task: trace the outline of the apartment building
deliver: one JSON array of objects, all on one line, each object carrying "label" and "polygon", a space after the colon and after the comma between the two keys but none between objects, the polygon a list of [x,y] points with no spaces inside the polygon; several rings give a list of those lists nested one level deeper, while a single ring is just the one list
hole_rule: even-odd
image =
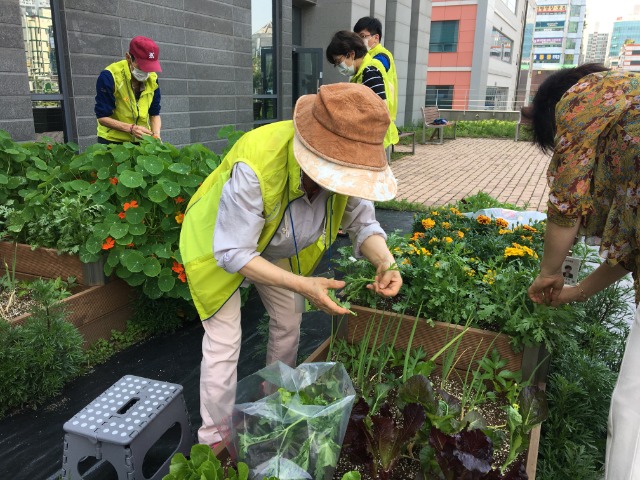
[{"label": "apartment building", "polygon": [[[618,17],[614,23],[608,55],[607,61],[609,66],[613,68],[617,67],[621,50],[625,43],[629,42],[634,43],[640,43],[640,14],[636,14],[623,17]],[[639,7],[636,7],[636,12],[640,9]]]},{"label": "apartment building", "polygon": [[609,41],[609,33],[603,33],[593,32],[588,35],[587,46],[584,52],[584,59],[582,63],[599,63],[604,64],[607,56],[607,49]]},{"label": "apartment building", "polygon": [[640,72],[640,43],[629,43],[622,46],[620,50],[620,53],[617,65],[617,69],[632,72]]}]

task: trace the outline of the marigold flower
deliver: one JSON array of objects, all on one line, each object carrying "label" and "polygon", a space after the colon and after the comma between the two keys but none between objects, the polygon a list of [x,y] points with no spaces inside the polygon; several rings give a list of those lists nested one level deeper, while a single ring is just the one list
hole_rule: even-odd
[{"label": "marigold flower", "polygon": [[503,228],[499,229],[498,233],[501,235],[513,233],[513,231],[508,229],[504,229]]},{"label": "marigold flower", "polygon": [[109,178],[111,179],[109,180],[112,185],[117,185],[118,183],[118,179],[115,177],[111,177],[113,178]]},{"label": "marigold flower", "polygon": [[507,247],[504,252],[504,256],[505,258],[514,257],[522,257],[526,254],[525,253],[524,251],[518,248],[511,247]]},{"label": "marigold flower", "polygon": [[104,250],[108,250],[114,247],[115,245],[115,240],[111,237],[110,236],[106,238],[104,244],[103,242],[102,249]]},{"label": "marigold flower", "polygon": [[537,232],[537,229],[526,224],[522,226],[524,230],[525,229],[526,230],[534,233]]},{"label": "marigold flower", "polygon": [[491,223],[491,219],[487,216],[483,215],[479,215],[476,220],[477,220],[478,223],[481,224],[487,225]]},{"label": "marigold flower", "polygon": [[118,215],[120,219],[125,219],[126,215],[124,211],[120,212],[119,211]]},{"label": "marigold flower", "polygon": [[178,274],[178,278],[181,282],[185,283],[186,281],[186,276],[184,272]]},{"label": "marigold flower", "polygon": [[487,273],[483,275],[482,282],[486,284],[491,285],[496,282],[495,281],[496,275],[497,274],[496,270],[492,270],[490,269],[486,272]]},{"label": "marigold flower", "polygon": [[496,225],[503,228],[507,228],[509,225],[509,223],[505,220],[502,218],[497,218],[495,221]]},{"label": "marigold flower", "polygon": [[414,232],[413,236],[411,238],[412,241],[416,241],[420,239],[425,237],[424,233],[420,232]]},{"label": "marigold flower", "polygon": [[422,222],[421,221],[423,227],[428,230],[429,229],[433,228],[436,224],[434,220],[430,218],[426,218],[428,219],[423,219]]},{"label": "marigold flower", "polygon": [[123,207],[125,212],[127,210],[130,208],[138,208],[139,205],[138,204],[136,200],[132,200],[131,202],[126,202]]},{"label": "marigold flower", "polygon": [[431,252],[425,248],[423,246],[421,249],[422,254],[426,256],[431,256]]},{"label": "marigold flower", "polygon": [[429,241],[430,245],[432,243],[438,242],[438,238],[434,237],[432,237]]},{"label": "marigold flower", "polygon": [[458,216],[460,216],[462,215],[460,211],[456,208],[454,207],[449,208],[450,212]]},{"label": "marigold flower", "polygon": [[53,147],[51,144],[48,144],[46,148],[47,148],[47,150],[51,151]]},{"label": "marigold flower", "polygon": [[436,211],[432,211],[431,214],[431,215],[436,216],[440,215],[438,214],[440,213]]},{"label": "marigold flower", "polygon": [[448,229],[450,228],[450,223],[448,222],[443,222],[442,225],[443,228]]},{"label": "marigold flower", "polygon": [[444,237],[443,240],[447,243],[452,243],[453,241],[454,240],[450,237]]},{"label": "marigold flower", "polygon": [[180,212],[175,216],[175,219],[178,224],[182,224],[184,219],[184,213]]},{"label": "marigold flower", "polygon": [[521,235],[521,237],[520,238],[525,241],[532,241],[532,236],[527,236]]},{"label": "marigold flower", "polygon": [[180,204],[184,202],[184,199],[181,197],[179,196],[174,199],[174,200],[176,204]]},{"label": "marigold flower", "polygon": [[458,232],[457,230],[457,236],[462,239],[465,236],[463,232],[459,230]]},{"label": "marigold flower", "polygon": [[411,263],[409,259],[408,258],[404,258],[401,263],[401,264],[406,265],[411,265]]},{"label": "marigold flower", "polygon": [[184,272],[184,266],[178,262],[174,261],[173,263],[172,270],[173,271],[176,273],[180,274],[180,273]]}]

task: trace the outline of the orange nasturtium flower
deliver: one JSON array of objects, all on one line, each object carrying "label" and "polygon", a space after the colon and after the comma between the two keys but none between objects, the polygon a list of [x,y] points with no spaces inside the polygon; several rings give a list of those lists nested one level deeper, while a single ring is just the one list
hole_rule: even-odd
[{"label": "orange nasturtium flower", "polygon": [[176,204],[180,204],[184,202],[184,199],[181,197],[179,196],[174,199],[174,200]]},{"label": "orange nasturtium flower", "polygon": [[136,200],[132,200],[131,202],[126,202],[123,207],[125,212],[127,210],[130,208],[138,208],[139,205],[138,204]]},{"label": "orange nasturtium flower", "polygon": [[104,250],[108,250],[114,247],[115,245],[115,240],[111,237],[107,237],[105,240],[105,241],[102,246],[103,251]]},{"label": "orange nasturtium flower", "polygon": [[186,276],[184,272],[180,272],[182,273],[178,274],[178,278],[182,281],[181,282],[185,283],[186,281]]},{"label": "orange nasturtium flower", "polygon": [[112,185],[117,185],[118,183],[118,179],[115,177],[111,177],[110,180],[109,180]]},{"label": "orange nasturtium flower", "polygon": [[491,219],[487,216],[483,215],[479,215],[476,220],[477,220],[478,223],[481,224],[487,225],[491,223]]},{"label": "orange nasturtium flower", "polygon": [[178,262],[175,261],[173,262],[172,271],[179,274],[184,272],[184,266]]},{"label": "orange nasturtium flower", "polygon": [[175,219],[178,224],[182,224],[183,222],[184,217],[184,213],[180,212],[175,216]]},{"label": "orange nasturtium flower", "polygon": [[51,151],[53,147],[51,144],[48,144],[46,148],[47,148],[47,150]]},{"label": "orange nasturtium flower", "polygon": [[125,219],[126,215],[124,211],[120,212],[119,211],[118,215],[120,219]]},{"label": "orange nasturtium flower", "polygon": [[509,225],[509,223],[505,220],[502,218],[497,218],[495,222],[496,222],[496,225],[503,228],[507,228]]},{"label": "orange nasturtium flower", "polygon": [[134,247],[134,243],[130,243],[126,245],[128,246],[126,247]]}]

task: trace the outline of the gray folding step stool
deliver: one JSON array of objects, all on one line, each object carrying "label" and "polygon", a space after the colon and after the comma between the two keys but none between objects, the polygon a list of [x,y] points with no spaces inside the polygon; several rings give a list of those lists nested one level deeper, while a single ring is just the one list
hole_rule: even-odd
[{"label": "gray folding step stool", "polygon": [[181,430],[181,438],[176,449],[149,480],[160,479],[169,472],[169,465],[173,453],[180,452],[188,456],[193,442],[182,386],[132,375],[127,375],[123,377],[64,424],[63,478],[69,480],[78,480],[83,478],[78,469],[79,463],[87,457],[94,457],[99,461],[109,461],[118,474],[118,480],[147,480],[141,471],[145,455],[161,436],[177,423]]}]

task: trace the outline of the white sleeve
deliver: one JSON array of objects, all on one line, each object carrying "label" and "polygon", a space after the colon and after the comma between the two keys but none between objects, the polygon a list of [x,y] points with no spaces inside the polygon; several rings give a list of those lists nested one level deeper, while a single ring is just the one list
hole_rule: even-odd
[{"label": "white sleeve", "polygon": [[353,250],[356,258],[362,258],[360,248],[363,242],[371,235],[381,235],[386,241],[387,237],[386,234],[375,217],[375,210],[373,202],[354,197],[350,197],[347,202],[346,208],[342,220],[342,226],[348,234],[353,244]]}]

